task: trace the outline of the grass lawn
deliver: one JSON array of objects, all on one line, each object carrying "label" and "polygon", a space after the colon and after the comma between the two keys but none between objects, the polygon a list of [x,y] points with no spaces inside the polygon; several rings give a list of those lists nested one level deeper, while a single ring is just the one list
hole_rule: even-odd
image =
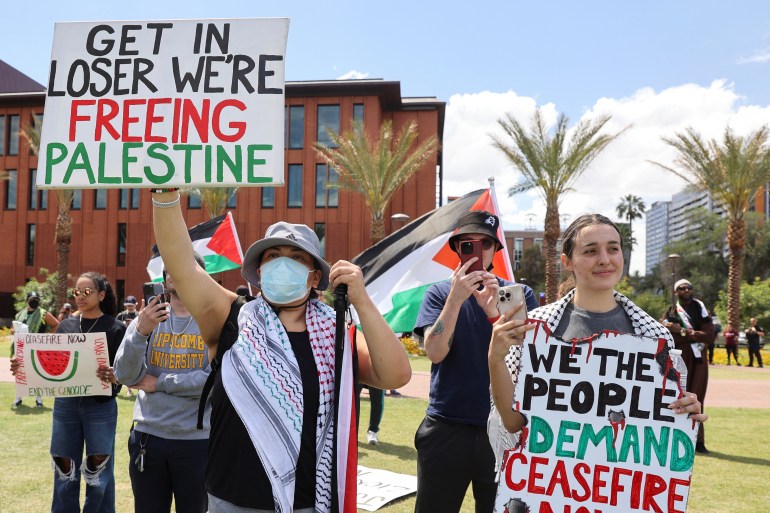
[{"label": "grass lawn", "polygon": [[[770,430],[770,411],[756,409],[710,408],[711,418],[707,424],[709,456],[697,455],[688,513],[766,513],[770,500],[770,488],[766,485],[770,466],[770,445],[767,441]],[[39,513],[50,508],[53,473],[50,468],[48,452],[51,424],[51,400],[46,398],[46,407],[42,409],[30,408],[31,398],[26,399],[25,406],[15,411],[9,408],[15,394],[12,383],[0,383],[0,444],[6,451],[0,483],[0,513]],[[419,399],[393,398],[387,395],[380,435],[380,446],[365,445],[365,429],[359,440],[360,461],[362,465],[416,475],[416,454],[413,444],[414,433],[424,414],[427,402]],[[128,513],[133,512],[133,501],[127,469],[128,462],[126,444],[132,416],[133,400],[122,395],[118,400],[119,415],[116,451],[117,512]],[[386,513],[405,513],[413,511],[414,495],[395,502],[380,510]],[[362,425],[368,420],[369,404],[364,395],[362,399]],[[466,513],[474,512],[470,491],[462,510]]]}]

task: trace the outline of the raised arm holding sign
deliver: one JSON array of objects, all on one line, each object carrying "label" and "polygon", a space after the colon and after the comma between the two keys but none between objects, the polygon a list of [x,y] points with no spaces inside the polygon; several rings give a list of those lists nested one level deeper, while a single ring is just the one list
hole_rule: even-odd
[{"label": "raised arm holding sign", "polygon": [[670,511],[684,511],[692,466],[693,444],[697,421],[707,420],[695,395],[678,389],[667,351],[672,344],[668,330],[615,290],[623,269],[622,238],[612,221],[600,215],[588,215],[577,218],[564,233],[562,265],[574,274],[576,287],[560,300],[531,312],[528,324],[505,315],[495,323],[489,354],[492,393],[496,408],[490,416],[489,429],[501,473],[495,511],[518,511],[525,504],[532,511],[628,511],[651,508],[652,501]]}]

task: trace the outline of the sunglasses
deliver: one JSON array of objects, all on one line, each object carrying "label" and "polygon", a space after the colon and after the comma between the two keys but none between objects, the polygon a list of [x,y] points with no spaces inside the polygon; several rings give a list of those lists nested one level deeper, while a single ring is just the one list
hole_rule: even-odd
[{"label": "sunglasses", "polygon": [[686,286],[681,286],[676,289],[678,291],[693,290],[693,288],[692,286],[688,286],[684,285]]},{"label": "sunglasses", "polygon": [[73,296],[78,297],[82,294],[85,298],[89,297],[92,293],[98,292],[94,289],[92,289],[88,287],[87,287],[83,289],[75,288],[73,290]]},{"label": "sunglasses", "polygon": [[[486,239],[480,239],[481,244],[483,249],[485,250],[489,250],[491,248],[495,246],[495,242],[493,240],[485,238]],[[479,240],[477,239],[460,239],[457,243],[458,245],[463,242],[465,242],[471,240]]]}]

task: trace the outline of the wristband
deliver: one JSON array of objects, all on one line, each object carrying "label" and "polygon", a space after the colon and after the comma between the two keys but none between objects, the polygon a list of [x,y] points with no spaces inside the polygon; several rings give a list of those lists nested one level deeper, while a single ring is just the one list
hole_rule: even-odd
[{"label": "wristband", "polygon": [[494,323],[499,319],[500,319],[501,316],[498,314],[497,316],[493,317],[487,317],[487,320],[491,323],[493,324]]},{"label": "wristband", "polygon": [[169,188],[165,189],[151,189],[151,193],[155,194],[158,193],[175,192],[179,190],[178,188]]},{"label": "wristband", "polygon": [[179,205],[181,197],[178,193],[177,196],[174,200],[167,202],[162,202],[158,201],[154,198],[151,198],[151,202],[154,207],[163,209],[166,208],[171,208],[177,205]]}]

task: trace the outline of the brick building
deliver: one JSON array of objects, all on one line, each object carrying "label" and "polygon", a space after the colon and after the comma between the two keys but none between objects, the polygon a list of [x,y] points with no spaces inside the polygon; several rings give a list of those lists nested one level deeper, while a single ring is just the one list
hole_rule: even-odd
[{"label": "brick building", "polygon": [[[285,188],[240,188],[230,204],[244,252],[250,243],[262,237],[266,228],[278,220],[306,224],[315,229],[321,238],[326,260],[350,259],[369,246],[370,214],[360,194],[325,187],[337,177],[315,153],[313,143],[326,140],[326,128],[342,132],[350,130],[354,119],[362,119],[368,133],[376,134],[382,121],[392,120],[395,129],[412,120],[418,124],[419,142],[434,135],[442,146],[445,102],[432,98],[401,98],[399,81],[369,80],[288,82],[285,91],[286,111]],[[42,267],[53,271],[57,268],[54,239],[57,210],[55,194],[34,188],[37,159],[17,132],[36,115],[43,118],[46,88],[0,60],[0,170],[7,170],[9,179],[1,183],[0,221],[4,241],[0,246],[0,318],[12,317],[13,311],[11,294]],[[150,248],[154,244],[149,191],[137,189],[77,190],[72,208],[73,230],[69,270],[72,276],[91,269],[105,273],[114,284],[119,300],[128,294],[140,296],[142,283],[148,279],[145,267],[151,255]],[[414,219],[438,206],[441,198],[442,154],[440,148],[435,159],[424,166],[412,180],[395,195],[386,216],[402,212]],[[183,211],[189,227],[207,219],[208,215],[194,196],[182,200]],[[232,289],[243,282],[238,271],[229,271],[221,275],[223,286]],[[385,226],[392,230],[400,226]]]}]

